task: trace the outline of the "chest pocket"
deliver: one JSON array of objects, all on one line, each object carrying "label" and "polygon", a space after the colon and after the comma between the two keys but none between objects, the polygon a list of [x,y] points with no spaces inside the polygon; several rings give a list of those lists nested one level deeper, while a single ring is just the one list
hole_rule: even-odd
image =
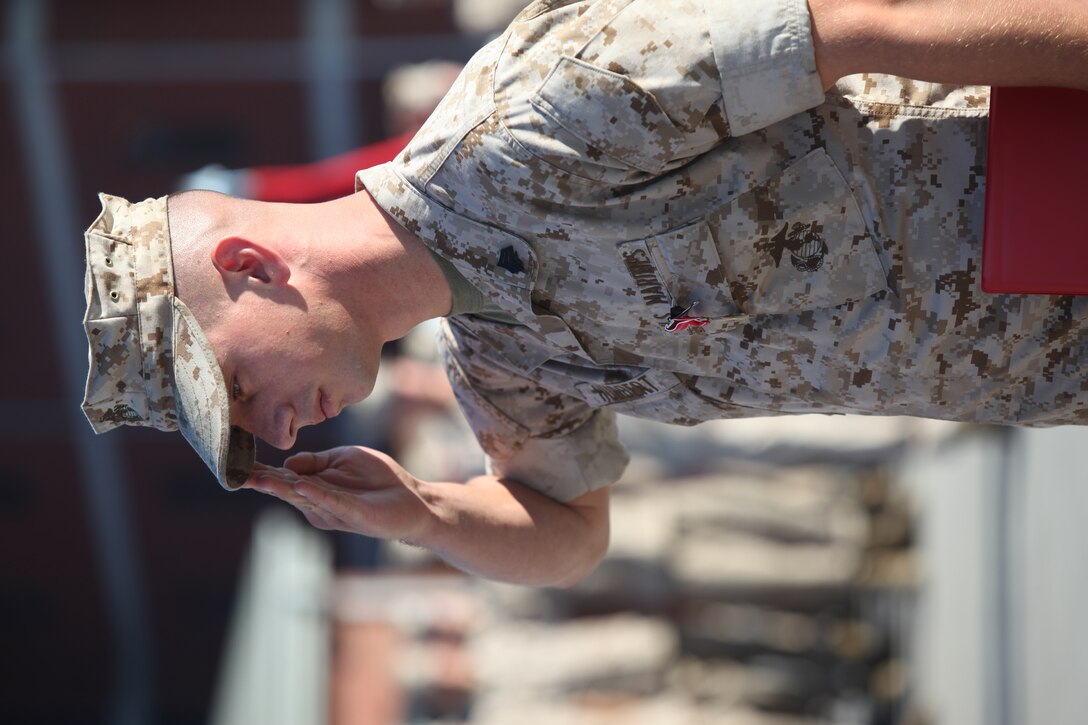
[{"label": "chest pocket", "polygon": [[849,187],[823,149],[808,154],[776,178],[737,197],[700,220],[645,239],[621,243],[617,248],[644,301],[659,320],[667,317],[671,309],[691,307],[691,314],[709,318],[708,326],[696,328],[709,334],[759,315],[780,314],[832,307],[860,300],[888,287],[886,274]]},{"label": "chest pocket", "polygon": [[863,299],[887,287],[887,277],[851,190],[825,151],[818,148],[785,170],[780,176],[743,194],[705,218],[721,255],[722,270],[735,304],[748,315],[777,314],[836,306]]},{"label": "chest pocket", "polygon": [[563,57],[532,100],[532,106],[586,144],[649,174],[660,174],[680,151],[683,145],[683,136],[653,96],[625,76],[602,69],[573,57]]},{"label": "chest pocket", "polygon": [[729,286],[725,284],[724,269],[714,238],[707,222],[698,221],[649,238],[621,243],[617,248],[628,272],[634,280],[644,302],[651,308],[653,316],[664,321],[677,306],[684,308],[691,306],[693,314],[714,319],[738,317],[742,313],[731,296]]}]

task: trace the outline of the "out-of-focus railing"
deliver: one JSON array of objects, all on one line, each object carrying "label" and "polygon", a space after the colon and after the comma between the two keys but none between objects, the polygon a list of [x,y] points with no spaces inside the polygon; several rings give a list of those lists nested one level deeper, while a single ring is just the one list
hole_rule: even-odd
[{"label": "out-of-focus railing", "polygon": [[291,725],[328,722],[330,645],[328,606],[332,576],[332,553],[325,536],[279,508],[264,513],[255,526],[252,546],[242,580],[209,722],[213,725]]}]

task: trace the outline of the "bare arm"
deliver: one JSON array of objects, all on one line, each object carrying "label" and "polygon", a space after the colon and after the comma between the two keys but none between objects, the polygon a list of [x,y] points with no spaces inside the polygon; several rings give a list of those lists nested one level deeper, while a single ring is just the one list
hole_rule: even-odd
[{"label": "bare arm", "polygon": [[606,554],[609,539],[608,488],[599,489],[566,503],[560,503],[516,482],[501,481],[493,476],[482,476],[469,481],[467,485],[446,483],[424,484],[421,491],[433,516],[430,529],[415,543],[432,550],[459,568],[493,579],[526,585],[572,586],[586,576]]},{"label": "bare arm", "polygon": [[1083,0],[809,0],[818,68],[826,89],[843,76],[864,72],[889,73],[919,80],[960,84],[1006,85],[1048,85],[1088,89],[1088,3]]},{"label": "bare arm", "polygon": [[283,469],[260,466],[246,486],[277,497],[297,507],[314,526],[403,541],[430,549],[460,569],[488,578],[524,585],[570,586],[578,582],[595,567],[608,549],[608,488],[593,491],[565,504],[552,500],[523,485],[491,476],[479,476],[466,484],[424,482],[410,475],[389,456],[366,448],[344,447],[318,453],[302,453],[290,458]]}]

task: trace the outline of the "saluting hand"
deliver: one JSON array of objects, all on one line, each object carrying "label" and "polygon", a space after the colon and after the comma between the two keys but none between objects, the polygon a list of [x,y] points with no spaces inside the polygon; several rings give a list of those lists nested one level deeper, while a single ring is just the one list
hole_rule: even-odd
[{"label": "saluting hand", "polygon": [[369,448],[346,446],[319,452],[303,452],[289,457],[282,468],[257,464],[245,487],[275,496],[297,508],[313,526],[321,529],[346,531],[380,538],[416,542],[423,536],[431,522],[431,513],[419,494],[421,483],[388,455]]}]

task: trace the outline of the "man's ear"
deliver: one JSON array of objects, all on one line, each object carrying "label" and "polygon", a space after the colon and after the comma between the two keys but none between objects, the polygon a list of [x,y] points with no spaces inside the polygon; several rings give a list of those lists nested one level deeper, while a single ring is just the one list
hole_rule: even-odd
[{"label": "man's ear", "polygon": [[213,245],[211,254],[213,264],[223,277],[236,279],[251,278],[267,284],[279,286],[286,285],[290,277],[291,270],[286,260],[273,250],[252,240],[231,235],[220,240]]}]

